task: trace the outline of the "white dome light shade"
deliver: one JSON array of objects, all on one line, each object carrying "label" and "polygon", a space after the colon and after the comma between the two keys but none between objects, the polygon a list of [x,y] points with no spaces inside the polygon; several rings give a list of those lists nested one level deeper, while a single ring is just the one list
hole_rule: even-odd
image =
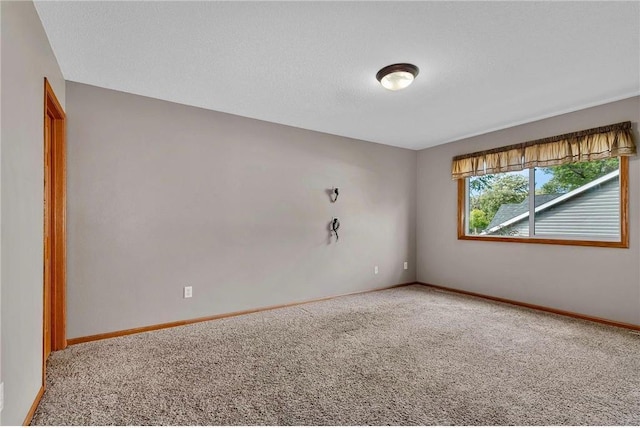
[{"label": "white dome light shade", "polygon": [[409,64],[393,64],[382,69],[377,73],[376,78],[384,88],[395,91],[398,90],[403,89],[410,85],[418,74],[419,70],[415,65]]},{"label": "white dome light shade", "polygon": [[385,89],[393,90],[397,90],[405,88],[410,85],[414,81],[414,77],[411,73],[403,71],[396,71],[398,72],[393,72],[383,77],[380,82]]}]

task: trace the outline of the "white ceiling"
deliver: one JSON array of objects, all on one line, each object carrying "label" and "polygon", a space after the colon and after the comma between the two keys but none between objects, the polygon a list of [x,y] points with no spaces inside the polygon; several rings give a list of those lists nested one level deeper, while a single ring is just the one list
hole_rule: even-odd
[{"label": "white ceiling", "polygon": [[[37,2],[36,6],[66,79],[73,81],[328,133],[396,146],[419,149],[486,132],[640,94],[640,2],[206,2]],[[421,70],[414,84],[404,91],[390,92],[379,85],[374,76],[381,67],[398,62],[414,62]]]}]

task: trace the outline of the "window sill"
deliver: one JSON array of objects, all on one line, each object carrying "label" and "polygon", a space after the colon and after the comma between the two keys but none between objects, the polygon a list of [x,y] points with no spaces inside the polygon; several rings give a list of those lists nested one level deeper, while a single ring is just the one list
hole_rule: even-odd
[{"label": "window sill", "polygon": [[604,247],[611,248],[629,248],[629,243],[622,241],[575,240],[542,238],[529,238],[525,237],[519,238],[495,236],[481,236],[460,235],[457,240],[483,241],[500,242],[509,242],[535,244],[567,245],[574,246]]}]

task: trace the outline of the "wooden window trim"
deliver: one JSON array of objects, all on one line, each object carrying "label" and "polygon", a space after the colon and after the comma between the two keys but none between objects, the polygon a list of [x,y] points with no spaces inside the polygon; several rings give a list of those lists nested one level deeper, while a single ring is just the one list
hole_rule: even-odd
[{"label": "wooden window trim", "polygon": [[562,245],[618,248],[629,248],[628,215],[629,206],[628,202],[629,186],[629,160],[627,156],[621,156],[619,168],[620,172],[620,220],[621,228],[619,241],[580,240],[558,239],[527,237],[522,238],[491,236],[481,236],[467,235],[465,226],[466,204],[466,179],[458,179],[458,223],[457,230],[458,240],[520,243]]}]

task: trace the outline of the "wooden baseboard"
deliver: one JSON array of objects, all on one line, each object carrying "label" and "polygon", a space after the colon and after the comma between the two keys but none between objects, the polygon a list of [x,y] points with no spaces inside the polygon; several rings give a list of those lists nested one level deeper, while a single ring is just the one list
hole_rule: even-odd
[{"label": "wooden baseboard", "polygon": [[41,386],[29,411],[26,417],[23,422],[22,426],[29,426],[42,397],[45,391],[45,387]]},{"label": "wooden baseboard", "polygon": [[568,317],[575,318],[622,328],[640,331],[640,325],[630,324],[582,314],[528,303],[472,292],[420,282],[415,282],[418,284],[442,290],[456,293],[480,298],[532,309],[551,313]]},{"label": "wooden baseboard", "polygon": [[215,315],[204,317],[146,326],[123,330],[69,339],[66,341],[69,346],[81,343],[123,336],[145,332],[169,328],[219,319],[232,317],[249,314],[257,312],[272,310],[333,299],[338,297],[342,297],[385,290],[416,284],[416,282],[411,282],[363,291],[348,293],[321,298],[278,305],[263,307],[252,309]]}]

